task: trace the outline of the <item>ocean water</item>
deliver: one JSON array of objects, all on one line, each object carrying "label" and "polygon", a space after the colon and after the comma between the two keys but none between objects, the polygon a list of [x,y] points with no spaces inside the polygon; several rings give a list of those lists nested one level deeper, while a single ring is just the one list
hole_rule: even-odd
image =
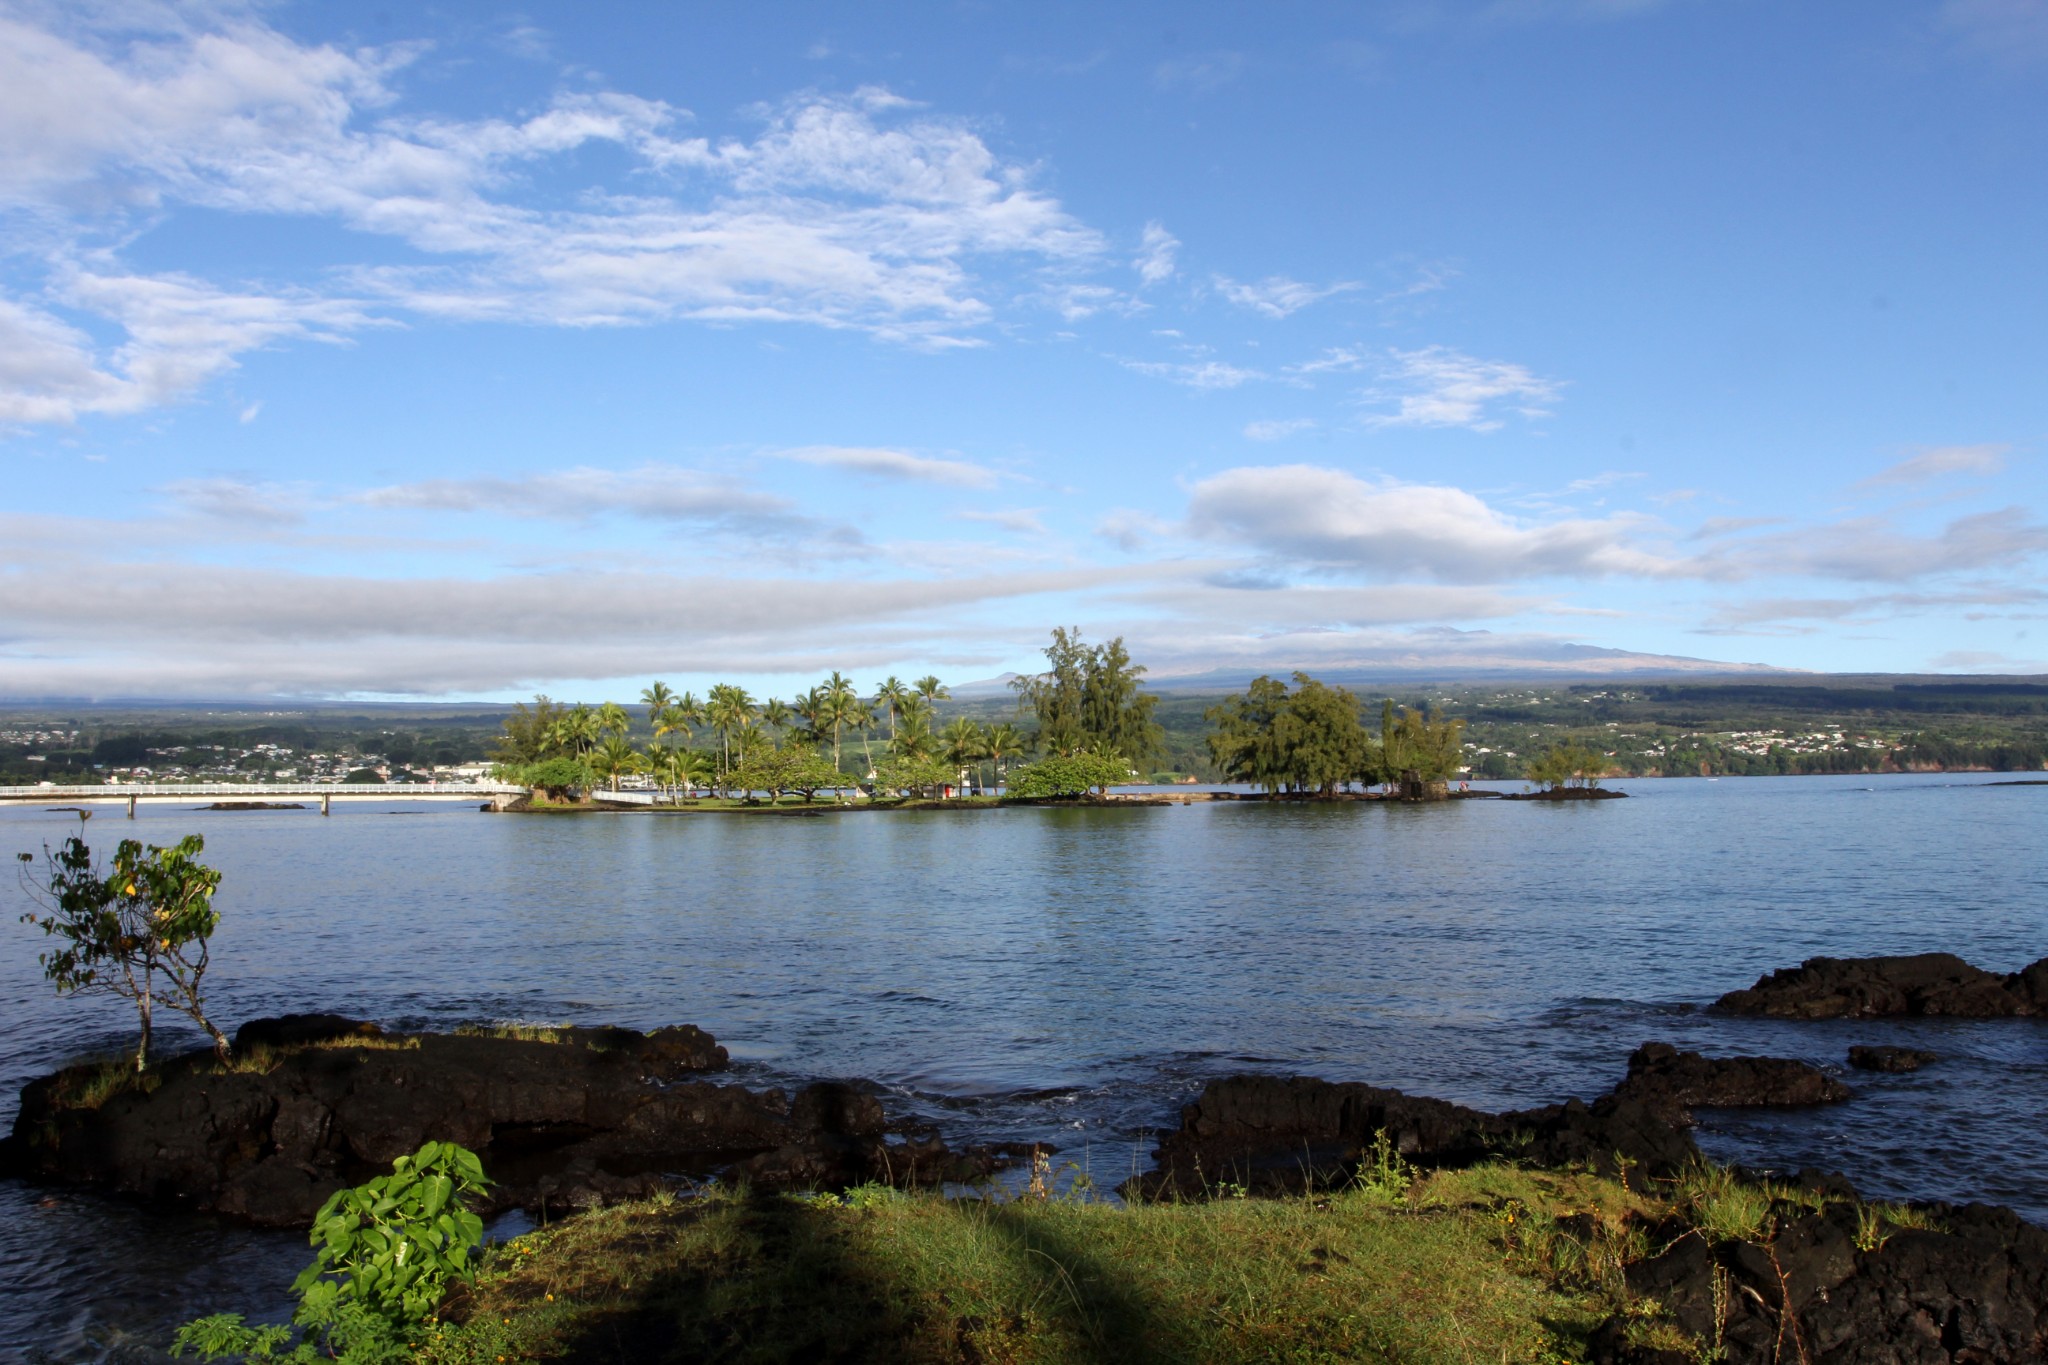
[{"label": "ocean water", "polygon": [[[93,842],[206,835],[206,860],[224,870],[210,1009],[226,1027],[257,1015],[328,1009],[407,1028],[505,1020],[705,1026],[734,1053],[734,1079],[752,1085],[866,1077],[892,1109],[932,1120],[952,1140],[1049,1140],[1106,1186],[1147,1163],[1151,1141],[1206,1079],[1246,1069],[1362,1080],[1494,1109],[1604,1092],[1637,1044],[1657,1038],[1713,1054],[1786,1054],[1840,1070],[1854,1042],[1930,1047],[1942,1060],[1908,1076],[1846,1072],[1856,1098],[1820,1110],[1707,1113],[1698,1136],[1711,1154],[1755,1165],[1839,1169],[1873,1196],[1999,1201],[2048,1222],[2048,1161],[2038,1117],[2048,1093],[2048,1021],[1779,1022],[1717,1018],[1699,1007],[1805,956],[1948,951],[2005,972],[2048,954],[2048,790],[1968,775],[1623,782],[1633,800],[1560,806],[1479,801],[1433,806],[1204,804],[1148,808],[823,815],[818,818],[486,815],[471,807],[377,802],[280,813],[145,807],[132,825],[104,806],[85,830]],[[0,1361],[152,1359],[175,1323],[211,1310],[282,1316],[304,1241],[88,1194],[0,1181]],[[19,1085],[68,1059],[121,1049],[133,1026],[119,1001],[56,999],[35,966],[41,935],[0,917],[0,1121],[11,1124]],[[17,807],[0,811],[0,853],[30,850],[76,829],[76,816]]]}]

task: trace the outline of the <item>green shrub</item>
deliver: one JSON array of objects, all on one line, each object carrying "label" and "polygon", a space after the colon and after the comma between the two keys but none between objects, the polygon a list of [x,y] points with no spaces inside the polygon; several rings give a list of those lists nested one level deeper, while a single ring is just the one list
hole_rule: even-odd
[{"label": "green shrub", "polygon": [[1092,754],[1047,757],[1018,769],[1009,777],[1008,796],[1022,799],[1040,799],[1084,796],[1096,789],[1132,781],[1132,773],[1126,760]]},{"label": "green shrub", "polygon": [[278,1324],[249,1328],[239,1314],[220,1314],[192,1321],[177,1332],[170,1354],[195,1352],[208,1361],[233,1356],[307,1364],[332,1357],[356,1365],[383,1365],[412,1359],[411,1334],[438,1306],[450,1278],[473,1278],[473,1253],[483,1242],[482,1220],[464,1202],[490,1185],[475,1154],[456,1144],[429,1142],[413,1155],[395,1160],[392,1174],[334,1194],[316,1215],[310,1239],[319,1250],[292,1285],[301,1298],[292,1321],[305,1335],[294,1345],[292,1329]]}]

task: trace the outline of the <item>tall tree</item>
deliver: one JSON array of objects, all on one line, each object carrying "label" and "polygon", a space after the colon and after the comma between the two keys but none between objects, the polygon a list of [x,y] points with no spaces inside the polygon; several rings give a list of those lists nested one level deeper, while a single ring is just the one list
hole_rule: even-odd
[{"label": "tall tree", "polygon": [[736,733],[744,730],[753,723],[756,713],[755,701],[743,687],[731,684],[716,684],[706,693],[705,720],[719,733],[721,745],[720,781],[732,771],[733,740]]},{"label": "tall tree", "polygon": [[646,710],[649,723],[659,735],[660,717],[675,700],[675,695],[664,681],[656,680],[642,691],[640,699]]},{"label": "tall tree", "polygon": [[938,701],[950,698],[951,692],[936,675],[928,675],[914,684],[917,695],[929,704],[935,705]]},{"label": "tall tree", "polygon": [[1038,743],[1047,754],[1061,756],[1081,753],[1096,745],[1107,745],[1136,767],[1145,767],[1160,751],[1164,733],[1152,716],[1158,699],[1141,688],[1145,668],[1132,662],[1120,636],[1096,648],[1086,645],[1077,629],[1055,628],[1044,652],[1049,667],[1044,673],[1013,679],[1011,686],[1019,695],[1019,710],[1034,712],[1039,722]]},{"label": "tall tree", "polygon": [[957,769],[964,770],[975,765],[987,753],[987,738],[980,724],[966,717],[956,717],[937,736],[945,757]]},{"label": "tall tree", "polygon": [[623,739],[630,730],[631,720],[626,711],[616,703],[607,701],[597,710],[597,726],[601,735],[615,737]]},{"label": "tall tree", "polygon": [[1000,788],[1003,784],[1006,761],[1022,755],[1026,748],[1025,736],[1013,725],[1007,722],[987,728],[984,739],[984,747],[993,767],[994,785]]},{"label": "tall tree", "polygon": [[896,676],[891,675],[878,686],[874,702],[879,710],[886,710],[890,733],[890,741],[894,740],[898,713],[905,700],[913,695],[912,689]]},{"label": "tall tree", "polygon": [[608,780],[612,791],[618,791],[620,778],[626,774],[643,770],[642,756],[632,746],[622,733],[608,733],[589,756],[590,767],[598,777]]},{"label": "tall tree", "polygon": [[836,671],[815,690],[820,723],[830,732],[832,748],[832,763],[836,770],[840,766],[842,730],[860,725],[868,714],[850,679]]}]

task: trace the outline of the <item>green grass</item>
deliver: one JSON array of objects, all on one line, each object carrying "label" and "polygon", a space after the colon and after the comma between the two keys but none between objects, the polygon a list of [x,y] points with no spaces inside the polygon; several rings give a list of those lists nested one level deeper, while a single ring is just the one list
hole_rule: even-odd
[{"label": "green grass", "polygon": [[[1240,1199],[1130,1206],[1056,1200],[968,1201],[868,1187],[841,1198],[724,1193],[693,1200],[664,1199],[587,1214],[495,1249],[469,1298],[437,1326],[424,1359],[449,1365],[509,1361],[899,1361],[1093,1365],[1097,1362],[1561,1362],[1578,1358],[1577,1342],[1617,1307],[1598,1260],[1617,1255],[1603,1231],[1624,1229],[1641,1200],[1596,1178],[1485,1168],[1424,1178],[1397,1194],[1386,1184],[1291,1200]],[[1576,1258],[1560,1255],[1561,1237],[1579,1249]]]},{"label": "green grass", "polygon": [[55,1109],[96,1110],[115,1095],[133,1090],[149,1094],[162,1082],[158,1071],[137,1072],[133,1055],[85,1061],[66,1068],[57,1074],[51,1093],[51,1104]]}]

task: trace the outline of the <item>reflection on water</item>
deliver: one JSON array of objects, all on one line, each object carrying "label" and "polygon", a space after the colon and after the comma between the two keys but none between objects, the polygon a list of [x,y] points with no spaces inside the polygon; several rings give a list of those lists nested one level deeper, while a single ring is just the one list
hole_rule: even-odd
[{"label": "reflection on water", "polygon": [[[1206,1077],[1251,1068],[1361,1079],[1491,1108],[1604,1091],[1636,1044],[1657,1037],[1710,1052],[1772,1052],[1839,1066],[1851,1042],[1904,1042],[1943,1054],[1920,1074],[1850,1076],[1857,1099],[1811,1113],[1711,1115],[1701,1140],[1724,1158],[1841,1169],[1875,1194],[1996,1199],[2048,1218],[2048,1171],[2033,1120],[2048,1079],[2048,1023],[1920,1021],[1794,1025],[1712,1018],[1695,1006],[1803,956],[1944,950],[2008,971],[2048,951],[2048,788],[1984,788],[1979,779],[1865,777],[1627,783],[1637,799],[1581,807],[1474,802],[1432,807],[1224,805],[778,817],[505,817],[446,807],[219,813],[148,807],[132,826],[106,809],[87,832],[167,841],[196,828],[225,874],[211,996],[219,1019],[324,1008],[411,1027],[490,1019],[704,1025],[729,1047],[747,1084],[865,1076],[954,1138],[1052,1140],[1108,1183],[1123,1176]],[[166,1325],[207,1310],[279,1312],[304,1242],[82,1196],[0,1184],[0,1263],[30,1268],[0,1287],[0,1342],[37,1344],[59,1360],[103,1358],[129,1338],[163,1341]],[[87,1050],[119,1048],[127,1024],[111,1002],[55,1001],[34,966],[38,934],[0,922],[0,1116],[24,1079]],[[16,809],[0,814],[0,854],[63,836],[72,817]]]}]

